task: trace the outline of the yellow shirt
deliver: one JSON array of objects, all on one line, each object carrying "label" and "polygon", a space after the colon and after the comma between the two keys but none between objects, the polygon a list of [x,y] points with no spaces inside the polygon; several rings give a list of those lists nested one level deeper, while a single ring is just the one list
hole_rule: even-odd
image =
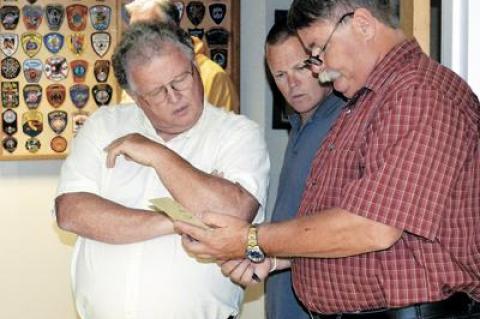
[{"label": "yellow shirt", "polygon": [[213,105],[219,107],[224,107],[225,109],[239,113],[239,102],[237,93],[234,85],[227,72],[220,66],[205,55],[205,49],[203,41],[196,37],[192,37],[195,53],[195,58],[197,65],[204,87],[204,93],[208,101]]}]

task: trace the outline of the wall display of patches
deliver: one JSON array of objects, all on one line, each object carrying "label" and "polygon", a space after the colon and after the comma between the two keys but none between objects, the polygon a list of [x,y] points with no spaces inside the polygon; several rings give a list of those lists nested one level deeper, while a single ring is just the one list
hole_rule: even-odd
[{"label": "wall display of patches", "polygon": [[236,86],[239,92],[240,75],[239,72],[240,56],[239,58],[240,28],[239,24],[240,18],[240,0],[171,0],[177,7],[180,18],[181,26],[192,35],[199,37],[203,41],[205,49],[205,54],[211,59],[224,68],[230,75]]},{"label": "wall display of patches", "polygon": [[43,0],[0,0],[0,110],[1,118],[0,141],[0,160],[26,160],[64,158],[68,153],[72,139],[88,117],[100,107],[118,102],[121,93],[114,77],[110,59],[115,45],[120,38],[120,0],[86,0],[82,1],[68,0],[47,1]]}]

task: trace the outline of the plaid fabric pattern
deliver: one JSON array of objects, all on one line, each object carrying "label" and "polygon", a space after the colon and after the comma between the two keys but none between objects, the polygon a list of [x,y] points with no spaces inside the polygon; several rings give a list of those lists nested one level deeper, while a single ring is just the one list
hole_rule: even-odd
[{"label": "plaid fabric pattern", "polygon": [[294,288],[300,299],[313,312],[336,313],[396,307],[445,299],[454,291],[463,291],[480,301],[480,156],[479,141],[480,105],[478,99],[464,81],[454,73],[429,58],[423,53],[415,40],[409,40],[392,49],[370,76],[364,88],[347,105],[316,155],[299,212],[300,216],[315,214],[327,208],[338,207],[367,218],[404,230],[402,238],[388,250],[344,258],[329,259],[299,258],[294,261],[293,268]]}]

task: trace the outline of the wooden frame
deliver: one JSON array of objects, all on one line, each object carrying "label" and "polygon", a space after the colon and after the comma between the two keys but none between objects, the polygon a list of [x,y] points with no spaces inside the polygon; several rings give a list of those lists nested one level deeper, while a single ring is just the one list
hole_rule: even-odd
[{"label": "wooden frame", "polygon": [[[2,2],[1,6],[16,6],[19,10],[19,20],[15,28],[8,30],[2,25],[1,35],[13,34],[18,36],[18,48],[10,57],[18,61],[21,68],[19,74],[15,77],[0,75],[1,83],[15,82],[18,89],[18,106],[6,102],[9,93],[5,90],[5,99],[0,106],[2,117],[2,127],[0,131],[0,160],[21,160],[54,159],[63,158],[68,154],[71,140],[74,135],[74,128],[78,129],[86,117],[95,111],[98,107],[93,95],[94,86],[101,83],[94,74],[94,65],[97,60],[110,60],[114,48],[120,34],[120,0],[104,0],[100,2],[93,0],[85,0],[81,2],[71,2],[38,0],[32,6],[40,6],[43,10],[41,23],[36,30],[28,30],[24,17],[23,7],[32,5],[27,0],[19,0],[14,2]],[[58,30],[49,26],[45,13],[47,5],[61,4],[65,10],[70,5],[82,5],[87,7],[86,26],[77,30],[71,30],[66,11],[63,20]],[[94,28],[90,14],[90,8],[99,5],[111,7],[110,22],[105,30],[98,26]],[[45,70],[59,67],[52,64],[47,67],[47,59],[55,56],[65,57],[68,73],[64,79],[48,79]],[[110,33],[110,46],[103,56],[95,51],[92,46],[91,36],[98,31]],[[22,47],[22,36],[28,32],[37,32],[40,37],[40,49],[37,53],[28,55]],[[88,86],[89,97],[85,105],[76,107],[70,98],[70,89],[77,84],[83,84]],[[51,101],[47,97],[47,87],[53,84],[59,84],[65,87],[65,99],[63,103],[53,106]],[[41,62],[41,78],[35,83],[24,74],[25,66],[23,62],[34,59]],[[23,91],[30,84],[40,85],[42,93],[38,105],[27,104]],[[44,36],[54,31],[64,37],[63,44],[57,52],[47,49]],[[110,62],[108,78],[103,83],[110,85],[112,89],[109,104],[117,104],[121,93],[114,77]],[[87,62],[85,79],[74,78],[71,63],[75,60],[83,60]],[[64,111],[67,119],[65,128],[62,132],[52,119],[52,125],[49,124],[49,115],[57,111]],[[13,129],[6,129],[3,115],[8,109],[10,114],[16,113],[16,132],[12,133]],[[7,151],[3,144],[8,141],[12,142],[13,138],[17,141],[16,149],[11,152]],[[71,45],[71,37],[76,35],[77,51]],[[27,150],[27,145],[33,146],[32,150],[36,149],[39,142],[40,147],[34,152]],[[5,62],[6,54],[2,51],[0,59]]]},{"label": "wooden frame", "polygon": [[400,0],[400,25],[403,30],[408,36],[416,38],[419,44],[425,53],[430,54],[430,0]]}]

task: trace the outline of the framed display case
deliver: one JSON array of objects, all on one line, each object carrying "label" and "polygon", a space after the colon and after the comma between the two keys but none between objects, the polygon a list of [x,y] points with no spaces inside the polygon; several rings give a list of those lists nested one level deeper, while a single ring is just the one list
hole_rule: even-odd
[{"label": "framed display case", "polygon": [[66,0],[49,1],[41,0],[21,0],[15,1],[1,0],[0,5],[0,52],[1,76],[0,74],[2,128],[0,132],[0,160],[48,159],[65,157],[69,150],[71,139],[82,125],[86,118],[98,108],[119,101],[120,92],[113,74],[110,60],[114,47],[120,37],[120,0],[86,0],[82,1]]},{"label": "framed display case", "polygon": [[205,54],[211,59],[224,68],[231,77],[239,93],[240,73],[240,60],[239,55],[240,33],[240,0],[173,0],[179,11],[181,19],[180,25],[184,30],[188,31],[190,35],[194,35],[203,40],[205,48]]}]

